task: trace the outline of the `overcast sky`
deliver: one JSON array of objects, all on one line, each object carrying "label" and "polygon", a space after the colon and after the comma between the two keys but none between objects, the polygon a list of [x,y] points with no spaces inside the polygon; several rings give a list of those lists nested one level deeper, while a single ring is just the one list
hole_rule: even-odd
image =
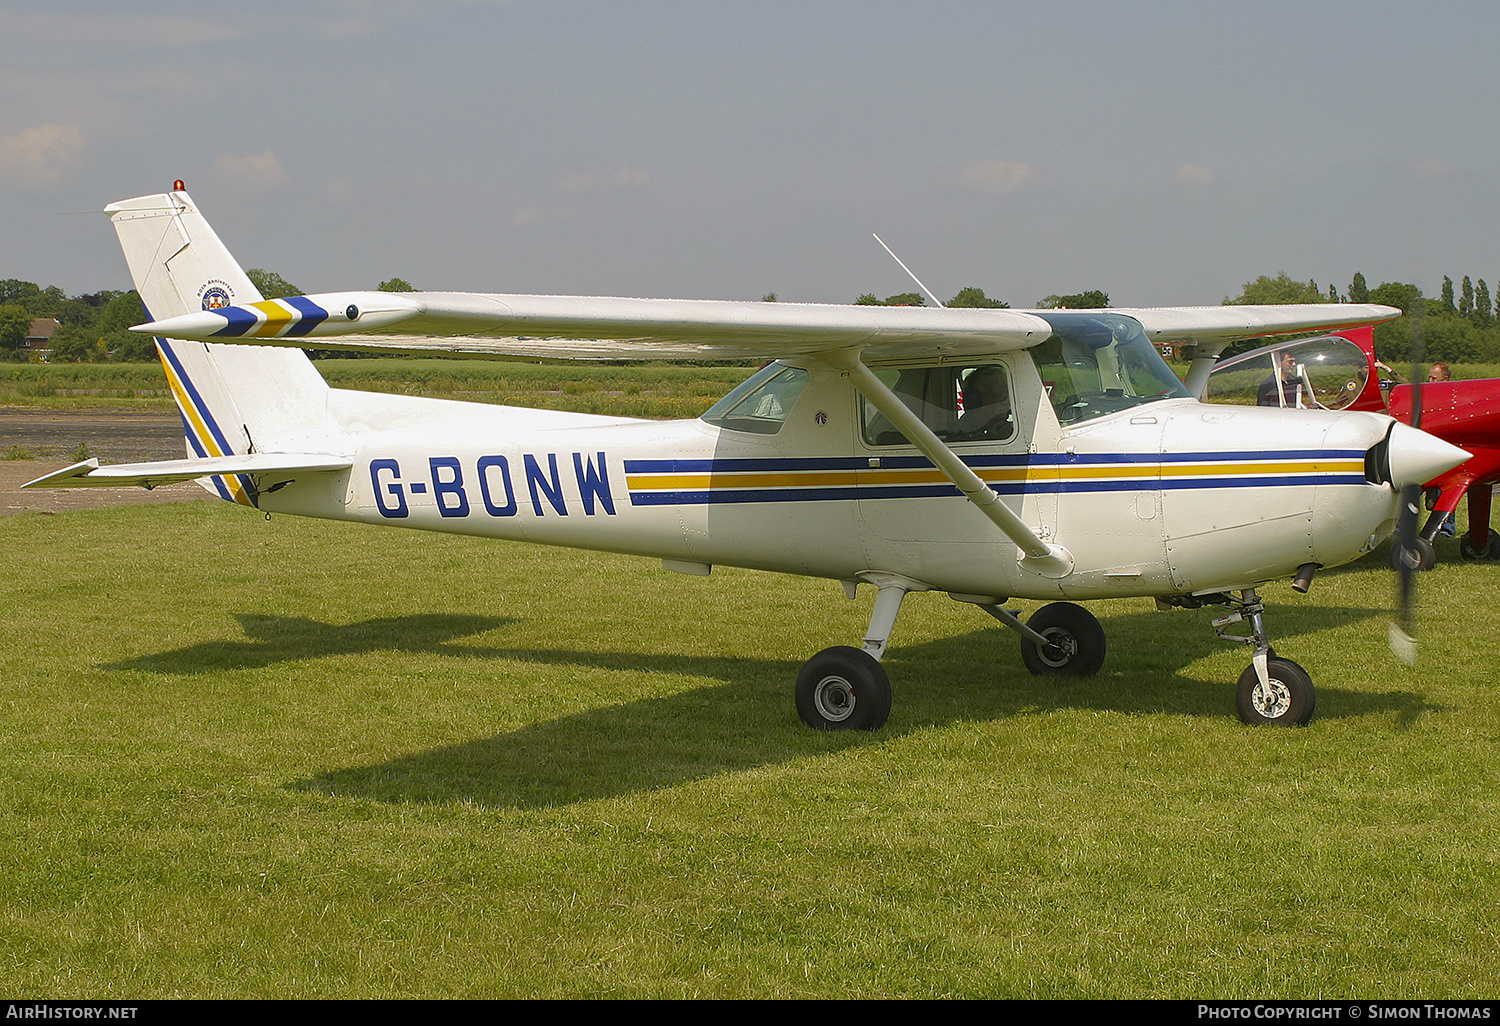
[{"label": "overcast sky", "polygon": [[78,292],[130,287],[122,257],[99,207],[116,199],[165,190],[179,177],[242,264],[273,269],[308,292],[371,287],[394,275],[431,290],[796,300],[840,303],[914,288],[870,236],[875,231],[943,298],[971,284],[1021,307],[1050,294],[1104,289],[1116,305],[1215,304],[1258,275],[1281,272],[1345,290],[1352,276],[1415,283],[1434,296],[1443,275],[1500,278],[1500,4],[1485,2],[949,0],[632,0],[306,0],[239,3],[0,1],[0,274]]}]

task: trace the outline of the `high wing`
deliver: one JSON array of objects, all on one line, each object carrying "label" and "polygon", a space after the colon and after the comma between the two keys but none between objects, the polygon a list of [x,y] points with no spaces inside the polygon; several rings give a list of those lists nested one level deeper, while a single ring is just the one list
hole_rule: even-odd
[{"label": "high wing", "polygon": [[163,485],[223,475],[249,474],[258,476],[262,490],[303,473],[344,470],[352,467],[353,461],[336,456],[268,453],[103,466],[95,457],[23,484],[22,488],[106,487],[140,486],[148,489]]},{"label": "high wing", "polygon": [[274,300],[184,315],[131,329],[161,337],[255,344],[403,351],[440,351],[472,355],[598,359],[774,359],[856,348],[879,358],[936,354],[966,356],[1022,349],[1048,338],[1052,328],[1040,317],[1020,311],[826,305],[786,303],[444,293],[347,292]]},{"label": "high wing", "polygon": [[[345,292],[288,298],[186,314],[131,329],[160,337],[266,345],[407,352],[438,351],[479,356],[594,359],[768,359],[807,356],[841,350],[858,350],[866,360],[943,356],[974,357],[1027,348],[1052,335],[1044,311],[824,305],[818,304],[448,293]],[[1111,310],[1139,319],[1152,341],[1191,343],[1205,356],[1241,339],[1375,323],[1399,316],[1399,310],[1375,305],[1330,304],[1295,306],[1234,306]]]},{"label": "high wing", "polygon": [[1152,342],[1195,345],[1199,356],[1216,355],[1231,343],[1260,337],[1317,332],[1327,332],[1390,321],[1402,315],[1400,309],[1372,304],[1294,304],[1290,305],[1224,305],[1213,307],[1142,308],[1115,310],[1140,320]]}]

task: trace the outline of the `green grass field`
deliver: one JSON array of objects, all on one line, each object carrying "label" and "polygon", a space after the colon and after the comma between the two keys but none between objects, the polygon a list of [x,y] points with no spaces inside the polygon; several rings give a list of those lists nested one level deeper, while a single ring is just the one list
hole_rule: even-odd
[{"label": "green grass field", "polygon": [[1268,587],[1268,624],[1280,651],[1304,664],[1320,685],[1318,716],[1306,730],[1245,729],[1233,715],[1232,688],[1248,653],[1214,639],[1207,611],[1156,613],[1146,600],[1093,603],[1111,639],[1102,675],[1065,685],[1026,674],[1012,636],[972,609],[931,594],[909,598],[887,658],[897,698],[889,724],[876,734],[819,734],[799,725],[790,682],[811,652],[860,637],[873,595],[847,602],[836,584],[722,569],[705,580],[666,573],[649,560],[274,517],[220,504],[194,503],[0,519],[0,683],[0,992],[33,997],[1277,997],[1492,997],[1500,977],[1500,695],[1496,695],[1495,565],[1460,565],[1452,541],[1440,544],[1441,567],[1421,578],[1423,660],[1411,671],[1386,653],[1384,610],[1393,588],[1383,556],[1319,576],[1309,596]]},{"label": "green grass field", "polygon": [[[663,363],[605,366],[583,362],[543,364],[479,359],[378,359],[317,361],[318,370],[335,387],[624,416],[673,418],[697,416],[755,370],[750,366],[687,366]],[[172,401],[159,365],[152,363],[85,364],[0,364],[0,405],[74,409],[92,407],[173,409]],[[1452,369],[1458,379],[1500,377],[1500,365],[1456,364]],[[1186,374],[1187,364],[1171,365],[1178,375]]]},{"label": "green grass field", "polygon": [[[543,364],[471,359],[382,359],[317,361],[318,369],[333,387],[622,416],[681,418],[697,416],[756,369],[752,366],[690,366],[661,363],[607,366],[583,362]],[[97,407],[174,409],[161,367],[153,362],[112,364],[0,364],[0,405],[70,409]]]}]

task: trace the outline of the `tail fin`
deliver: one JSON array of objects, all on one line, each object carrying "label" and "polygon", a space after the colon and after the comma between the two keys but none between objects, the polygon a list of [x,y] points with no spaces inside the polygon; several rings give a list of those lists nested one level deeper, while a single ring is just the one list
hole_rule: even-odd
[{"label": "tail fin", "polygon": [[[302,351],[158,339],[157,349],[182,418],[189,456],[216,457],[259,452],[305,451],[310,436],[325,432],[328,386]],[[154,320],[201,310],[260,301],[262,297],[184,191],[119,201],[106,207],[117,232],[133,278],[149,317]],[[248,477],[213,477],[214,489],[224,498],[253,506],[255,496]]]}]

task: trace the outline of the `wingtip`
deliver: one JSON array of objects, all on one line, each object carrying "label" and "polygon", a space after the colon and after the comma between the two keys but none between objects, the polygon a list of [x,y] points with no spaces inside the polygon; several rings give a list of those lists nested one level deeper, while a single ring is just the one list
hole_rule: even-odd
[{"label": "wingtip", "polygon": [[86,460],[76,463],[62,469],[27,482],[21,485],[21,489],[50,487],[55,486],[60,482],[72,481],[86,476],[100,467],[100,460],[96,457],[92,457]]}]

